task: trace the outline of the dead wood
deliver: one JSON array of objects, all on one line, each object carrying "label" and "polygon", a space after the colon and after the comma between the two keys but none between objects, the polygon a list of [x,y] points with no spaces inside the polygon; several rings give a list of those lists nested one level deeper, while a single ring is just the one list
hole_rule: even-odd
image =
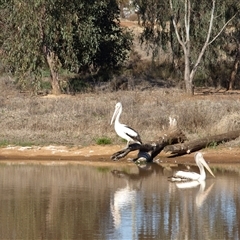
[{"label": "dead wood", "polygon": [[113,161],[118,160],[124,157],[131,152],[134,151],[138,150],[139,151],[137,156],[133,161],[139,160],[141,158],[145,159],[148,162],[150,162],[163,150],[165,146],[178,143],[183,142],[188,139],[187,138],[181,130],[177,128],[177,124],[175,119],[169,118],[170,120],[169,124],[170,124],[169,128],[166,133],[163,133],[156,142],[149,143],[143,144],[134,143],[129,145],[128,147],[117,152],[112,155],[111,158]]},{"label": "dead wood", "polygon": [[217,135],[207,137],[195,140],[184,142],[179,144],[171,145],[166,146],[164,149],[165,152],[169,152],[172,154],[176,154],[181,155],[186,154],[197,151],[206,147],[217,145],[221,143],[230,141],[235,139],[240,136],[240,130],[235,130],[237,131],[232,131],[225,133]]},{"label": "dead wood", "polygon": [[178,128],[176,120],[169,117],[169,129],[159,137],[157,141],[144,144],[140,144],[136,143],[131,144],[126,148],[114,153],[111,157],[112,160],[118,160],[124,157],[133,151],[138,151],[138,156],[132,160],[134,161],[141,160],[149,162],[152,162],[155,157],[163,150],[165,152],[170,152],[171,154],[180,155],[188,154],[202,149],[206,147],[213,146],[217,145],[221,143],[230,141],[235,139],[240,136],[240,130],[232,131],[225,133],[221,134],[190,141],[187,141],[187,139],[183,132]]}]

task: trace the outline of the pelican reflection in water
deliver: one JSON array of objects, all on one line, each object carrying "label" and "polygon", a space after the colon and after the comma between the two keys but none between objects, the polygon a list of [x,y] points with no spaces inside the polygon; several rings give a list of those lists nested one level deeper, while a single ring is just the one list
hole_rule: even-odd
[{"label": "pelican reflection in water", "polygon": [[195,187],[199,186],[199,188],[198,192],[196,196],[196,205],[197,207],[201,207],[203,203],[207,198],[211,191],[214,184],[213,182],[205,191],[206,182],[204,179],[203,181],[199,181],[181,182],[176,182],[176,187],[179,189],[188,189],[197,188]]},{"label": "pelican reflection in water", "polygon": [[122,104],[119,102],[118,102],[115,107],[115,110],[111,120],[111,126],[114,120],[115,120],[114,126],[115,130],[118,135],[119,136],[127,141],[127,148],[129,144],[131,142],[135,142],[141,144],[142,144],[142,142],[139,134],[135,130],[128,126],[124,124],[121,124],[119,121],[120,116],[122,112]]},{"label": "pelican reflection in water", "polygon": [[117,189],[114,194],[113,198],[110,202],[110,206],[112,215],[113,216],[114,226],[117,229],[121,227],[123,214],[128,214],[135,210],[137,198],[137,195],[138,187],[136,188],[134,187],[130,184],[128,175],[125,173],[117,170],[113,170],[112,173],[115,177],[124,179],[126,182],[126,186],[122,188]]},{"label": "pelican reflection in water", "polygon": [[177,181],[181,182],[184,181],[204,181],[206,178],[206,174],[204,168],[205,167],[214,178],[215,176],[206,162],[201,152],[198,152],[194,154],[195,161],[198,167],[199,167],[200,173],[193,172],[187,171],[177,171],[173,176],[169,177],[169,180],[172,181],[176,182]]},{"label": "pelican reflection in water", "polygon": [[[163,174],[163,167],[156,163],[148,163],[146,164],[137,166],[138,171],[130,172],[120,171],[116,169],[111,171],[112,175],[116,178],[121,179],[126,183],[125,187],[117,189],[114,193],[113,197],[111,197],[110,204],[111,213],[113,218],[115,228],[118,229],[125,225],[125,232],[127,224],[129,228],[134,227],[133,222],[138,222],[141,218],[143,206],[141,200],[141,196],[142,194],[140,190],[142,186],[142,182],[145,181],[154,174]],[[126,221],[130,221],[129,225]]]}]

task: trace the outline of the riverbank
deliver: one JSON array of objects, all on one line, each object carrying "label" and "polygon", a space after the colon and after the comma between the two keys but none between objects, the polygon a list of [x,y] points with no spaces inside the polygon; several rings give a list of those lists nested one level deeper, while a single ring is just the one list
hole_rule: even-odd
[{"label": "riverbank", "polygon": [[[41,147],[39,146],[24,147],[16,146],[9,146],[0,148],[0,162],[31,163],[43,163],[47,164],[51,163],[53,164],[62,163],[79,163],[102,164],[133,164],[131,161],[132,158],[136,157],[137,152],[133,152],[128,155],[124,158],[117,161],[111,161],[111,155],[116,152],[122,149],[125,145],[106,145],[102,146],[98,145],[94,145],[85,147],[71,147],[50,145]],[[224,147],[219,146],[216,148],[208,148],[201,150],[203,153],[205,158],[208,163],[222,163],[227,164],[236,163],[240,163],[240,148]],[[193,156],[193,153],[186,155],[174,157],[167,153],[162,152],[154,159],[160,163],[182,163],[195,164]]]}]

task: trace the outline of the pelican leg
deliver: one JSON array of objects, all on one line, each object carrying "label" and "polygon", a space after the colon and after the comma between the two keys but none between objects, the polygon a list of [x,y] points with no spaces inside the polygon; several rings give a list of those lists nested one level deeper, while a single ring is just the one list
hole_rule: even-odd
[{"label": "pelican leg", "polygon": [[129,142],[128,140],[125,148],[126,149],[130,148],[129,147],[130,140]]}]

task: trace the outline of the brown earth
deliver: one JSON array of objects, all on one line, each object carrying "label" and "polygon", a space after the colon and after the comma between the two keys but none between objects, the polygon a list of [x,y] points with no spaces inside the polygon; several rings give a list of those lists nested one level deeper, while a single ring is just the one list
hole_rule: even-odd
[{"label": "brown earth", "polygon": [[[16,163],[21,164],[25,163],[48,164],[66,164],[73,163],[80,164],[107,165],[122,164],[129,165],[133,164],[130,159],[137,156],[137,152],[133,152],[128,155],[124,158],[118,161],[112,161],[110,158],[112,154],[122,149],[125,146],[116,145],[112,145],[102,146],[96,145],[94,146],[80,147],[76,147],[72,148],[64,146],[56,146],[34,147],[15,147],[7,146],[9,147],[0,148],[0,162],[7,162],[12,164]],[[202,151],[207,162],[212,163],[240,163],[240,148],[228,148],[219,146],[215,149],[203,149]],[[171,155],[161,152],[157,157],[159,163],[185,163],[194,164],[193,154],[175,157],[171,157]]]}]

